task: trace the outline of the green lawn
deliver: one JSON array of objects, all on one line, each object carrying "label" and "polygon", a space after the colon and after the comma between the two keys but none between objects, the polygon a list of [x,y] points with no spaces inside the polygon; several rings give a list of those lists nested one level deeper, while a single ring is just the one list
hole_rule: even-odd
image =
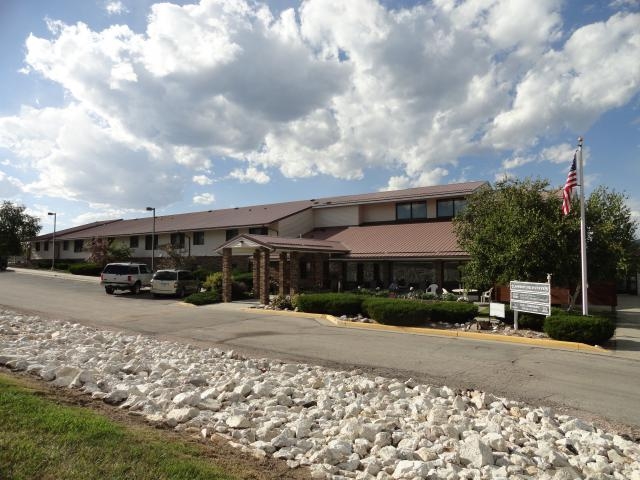
[{"label": "green lawn", "polygon": [[204,447],[186,442],[169,441],[167,435],[153,429],[135,428],[118,423],[100,415],[87,408],[64,406],[46,398],[42,393],[27,387],[19,380],[0,374],[0,479],[125,479],[129,480],[150,479],[220,480],[237,478],[225,473],[203,455]]}]

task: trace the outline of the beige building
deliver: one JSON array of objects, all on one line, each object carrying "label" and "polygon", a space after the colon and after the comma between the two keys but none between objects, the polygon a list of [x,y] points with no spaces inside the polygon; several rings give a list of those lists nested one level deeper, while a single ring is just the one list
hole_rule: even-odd
[{"label": "beige building", "polygon": [[[152,252],[157,266],[167,255],[165,246],[170,245],[191,263],[213,270],[221,270],[225,254],[229,268],[257,271],[260,264],[273,264],[272,277],[281,277],[280,288],[286,293],[292,269],[297,276],[295,288],[307,289],[312,288],[350,289],[359,286],[371,288],[386,287],[393,281],[402,288],[412,286],[423,289],[432,282],[450,288],[458,288],[460,279],[458,266],[469,257],[458,247],[451,220],[465,206],[465,198],[487,182],[469,182],[464,183],[279,203],[161,216],[144,218],[98,222],[56,232],[54,248],[52,233],[32,239],[30,256],[32,260],[52,259],[55,251],[55,262],[82,261],[88,257],[87,245],[94,239],[105,239],[110,242],[117,242],[130,249],[133,260],[151,263]],[[156,231],[156,248],[153,250],[152,231]]]}]

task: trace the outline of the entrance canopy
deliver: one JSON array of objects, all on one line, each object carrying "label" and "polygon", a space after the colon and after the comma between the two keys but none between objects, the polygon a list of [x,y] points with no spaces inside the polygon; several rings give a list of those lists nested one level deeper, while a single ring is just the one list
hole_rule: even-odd
[{"label": "entrance canopy", "polygon": [[304,238],[293,238],[262,235],[241,234],[228,241],[215,250],[222,253],[226,248],[231,249],[234,255],[252,255],[256,249],[268,249],[271,253],[282,252],[298,252],[347,254],[350,250],[340,242],[336,241]]}]

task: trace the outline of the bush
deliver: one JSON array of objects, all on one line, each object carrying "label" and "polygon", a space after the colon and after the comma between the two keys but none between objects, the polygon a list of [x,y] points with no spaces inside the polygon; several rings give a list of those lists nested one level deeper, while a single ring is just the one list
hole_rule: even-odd
[{"label": "bush", "polygon": [[253,273],[251,272],[243,272],[241,273],[234,273],[232,277],[235,282],[246,284],[245,285],[248,290],[253,290]]},{"label": "bush", "polygon": [[69,266],[69,272],[74,275],[93,276],[99,276],[104,268],[100,265],[95,263],[78,263]]},{"label": "bush", "polygon": [[69,270],[69,264],[67,263],[62,263],[56,262],[54,267],[56,270],[67,271]]},{"label": "bush", "polygon": [[368,297],[349,293],[320,293],[318,294],[305,294],[299,295],[296,299],[296,305],[300,311],[311,313],[324,313],[338,316],[345,315],[356,315],[362,312],[362,302]]},{"label": "bush", "polygon": [[478,308],[475,304],[464,302],[434,302],[431,306],[431,321],[455,323],[464,323],[472,321],[478,314]]},{"label": "bush", "polygon": [[210,291],[195,293],[190,295],[184,299],[184,302],[199,306],[204,305],[218,303],[221,301],[221,295],[218,291]]},{"label": "bush", "polygon": [[615,333],[615,323],[613,319],[600,316],[585,316],[562,312],[564,313],[555,312],[549,317],[545,319],[544,326],[544,330],[552,339],[585,343],[591,345],[601,345],[607,342]]},{"label": "bush", "polygon": [[270,305],[275,308],[283,310],[293,310],[293,305],[290,297],[285,295],[278,295],[271,300]]},{"label": "bush", "polygon": [[223,276],[222,272],[215,272],[215,273],[208,275],[202,285],[208,292],[214,290],[222,292]]},{"label": "bush", "polygon": [[362,305],[362,309],[366,315],[380,323],[389,325],[404,326],[414,326],[421,325],[430,320],[433,303],[428,303],[410,300],[400,299],[387,299],[371,297],[365,299]]},{"label": "bush", "polygon": [[[524,312],[519,312],[518,319],[518,329],[526,329],[540,332],[544,331],[545,316],[541,315]],[[504,322],[513,325],[514,323],[514,312],[507,304],[505,307],[505,317]],[[556,310],[553,308],[552,313]]]}]

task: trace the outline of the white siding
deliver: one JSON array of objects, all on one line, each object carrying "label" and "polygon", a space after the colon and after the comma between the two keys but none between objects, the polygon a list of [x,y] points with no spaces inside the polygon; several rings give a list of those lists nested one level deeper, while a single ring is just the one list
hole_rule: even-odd
[{"label": "white siding", "polygon": [[276,229],[278,232],[278,236],[285,237],[295,238],[314,229],[314,215],[312,209],[308,209],[281,220],[277,224]]},{"label": "white siding", "polygon": [[355,226],[359,225],[359,206],[354,206],[334,207],[314,209],[314,226],[317,228],[339,226]]},{"label": "white siding", "polygon": [[427,218],[436,218],[437,214],[437,199],[431,199],[427,200]]},{"label": "white siding", "polygon": [[361,207],[362,222],[365,223],[378,222],[395,221],[396,218],[395,203],[389,204],[365,205]]}]

